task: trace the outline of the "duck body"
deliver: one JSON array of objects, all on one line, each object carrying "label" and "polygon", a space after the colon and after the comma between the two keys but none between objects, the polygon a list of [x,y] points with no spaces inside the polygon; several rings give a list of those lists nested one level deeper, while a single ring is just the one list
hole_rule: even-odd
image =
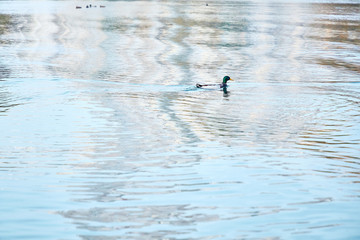
[{"label": "duck body", "polygon": [[198,88],[211,88],[220,89],[228,87],[228,85],[226,84],[220,83],[222,84],[201,84],[197,83],[196,86]]},{"label": "duck body", "polygon": [[197,88],[201,88],[208,87],[219,89],[224,89],[228,87],[227,82],[227,81],[232,80],[229,76],[225,76],[223,79],[223,82],[219,84],[201,84],[197,83],[196,86]]}]

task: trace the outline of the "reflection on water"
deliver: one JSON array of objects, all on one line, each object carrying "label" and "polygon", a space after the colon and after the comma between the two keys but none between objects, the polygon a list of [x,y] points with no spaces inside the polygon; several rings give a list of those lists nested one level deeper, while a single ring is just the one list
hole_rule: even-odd
[{"label": "reflection on water", "polygon": [[[360,29],[359,4],[353,1],[331,2],[327,1],[267,2],[221,1],[214,0],[209,2],[167,1],[109,1],[96,3],[107,6],[77,9],[71,1],[0,1],[0,182],[1,205],[0,230],[5,239],[286,239],[354,239],[359,237],[359,209],[360,77],[359,65]],[[223,90],[196,89],[195,84],[199,82],[219,83],[225,74],[236,80]]]},{"label": "reflection on water", "polygon": [[[16,106],[18,104],[7,89],[5,85],[2,85],[0,89],[0,115],[2,115],[12,107]],[[0,13],[0,36],[7,34],[13,26],[12,21],[11,22],[12,18],[11,15],[4,15]],[[6,57],[1,55],[0,60],[0,83],[6,79],[10,77],[11,71],[5,64],[6,64]],[[0,38],[0,43],[3,44],[3,43]]]},{"label": "reflection on water", "polygon": [[[313,23],[310,26],[316,30],[310,37],[323,44],[323,49],[331,49],[332,54],[323,54],[314,59],[318,64],[327,65],[338,68],[355,72],[360,73],[359,64],[357,54],[359,46],[359,24],[357,19],[352,17],[348,17],[348,15],[357,15],[357,11],[360,7],[360,4],[322,4],[320,5],[315,5],[316,12],[319,12],[324,15],[331,13],[338,12],[338,14],[330,15],[328,18],[324,17],[318,19]],[[343,51],[345,47],[348,51]]]}]

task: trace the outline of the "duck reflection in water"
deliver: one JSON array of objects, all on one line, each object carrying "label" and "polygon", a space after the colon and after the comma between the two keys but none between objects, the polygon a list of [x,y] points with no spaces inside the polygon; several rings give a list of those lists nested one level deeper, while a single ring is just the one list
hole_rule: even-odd
[{"label": "duck reflection in water", "polygon": [[223,96],[225,97],[229,97],[230,95],[230,91],[227,90],[227,87],[223,87],[222,90],[223,88]]}]

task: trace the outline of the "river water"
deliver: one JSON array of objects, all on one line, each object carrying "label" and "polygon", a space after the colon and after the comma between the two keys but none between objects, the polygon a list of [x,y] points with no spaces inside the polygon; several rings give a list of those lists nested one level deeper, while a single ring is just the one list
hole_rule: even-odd
[{"label": "river water", "polygon": [[[160,0],[156,1],[113,1],[101,2],[47,1],[0,1],[0,239],[112,240],[117,239],[360,239],[360,1],[273,0],[255,1],[225,0],[191,1]],[[228,94],[218,90],[196,89],[195,83],[220,83],[225,74],[235,80],[229,83]]]}]

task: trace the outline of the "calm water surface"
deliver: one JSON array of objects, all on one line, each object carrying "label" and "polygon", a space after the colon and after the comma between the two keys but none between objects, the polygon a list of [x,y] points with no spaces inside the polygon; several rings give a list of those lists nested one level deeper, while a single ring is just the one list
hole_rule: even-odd
[{"label": "calm water surface", "polygon": [[[346,1],[240,1],[235,0],[183,1],[155,1],[123,1],[91,2],[98,7],[85,8],[90,2],[56,1],[0,1],[0,239],[75,239],[98,240],[131,239],[360,239],[360,1]],[[232,76],[228,95],[221,91],[195,89],[195,83],[218,83],[224,75]]]}]

